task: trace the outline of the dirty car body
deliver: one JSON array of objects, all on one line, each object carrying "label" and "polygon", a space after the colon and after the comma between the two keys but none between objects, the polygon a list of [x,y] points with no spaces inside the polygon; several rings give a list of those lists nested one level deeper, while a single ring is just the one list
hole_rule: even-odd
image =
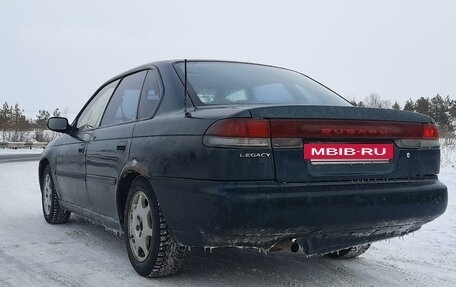
[{"label": "dirty car body", "polygon": [[[307,255],[322,254],[380,240],[404,235],[417,230],[443,213],[447,204],[447,189],[438,179],[440,159],[437,130],[431,118],[421,114],[395,110],[354,107],[335,93],[304,75],[282,68],[245,63],[210,61],[191,61],[187,62],[188,92],[187,114],[183,109],[185,69],[183,61],[164,61],[141,66],[111,79],[96,92],[63,136],[50,143],[43,152],[40,164],[40,177],[46,165],[51,167],[61,206],[113,229],[123,230],[126,195],[133,179],[139,176],[147,179],[155,194],[172,235],[179,244],[186,246],[227,247],[252,247],[268,250],[281,241],[294,239]],[[365,146],[386,145],[390,150],[390,158],[350,158],[358,144]],[[129,114],[118,117],[118,111],[110,109],[116,93],[129,78],[131,84],[124,89],[123,98],[138,92],[123,108]],[[319,144],[313,151],[315,156],[328,155],[322,159],[304,157],[306,145]],[[101,93],[106,99],[101,103],[93,103]]]}]

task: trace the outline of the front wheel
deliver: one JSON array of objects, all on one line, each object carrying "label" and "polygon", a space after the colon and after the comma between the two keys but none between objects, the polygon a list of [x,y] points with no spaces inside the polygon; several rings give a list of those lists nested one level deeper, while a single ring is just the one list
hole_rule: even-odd
[{"label": "front wheel", "polygon": [[130,188],[126,203],[125,214],[125,228],[127,252],[131,263],[136,272],[145,277],[161,277],[173,274],[179,271],[184,262],[185,252],[185,248],[177,243],[169,232],[163,215],[154,193],[146,180],[142,178],[137,178],[133,182]]},{"label": "front wheel", "polygon": [[363,244],[365,245],[356,246],[326,254],[324,256],[331,258],[338,259],[343,259],[354,258],[359,256],[368,250],[371,245],[372,244]]},{"label": "front wheel", "polygon": [[45,167],[42,178],[41,186],[42,200],[42,204],[43,214],[46,221],[51,224],[62,224],[68,222],[71,214],[71,212],[64,210],[60,205],[58,195],[57,195],[51,172],[50,166],[49,165]]}]

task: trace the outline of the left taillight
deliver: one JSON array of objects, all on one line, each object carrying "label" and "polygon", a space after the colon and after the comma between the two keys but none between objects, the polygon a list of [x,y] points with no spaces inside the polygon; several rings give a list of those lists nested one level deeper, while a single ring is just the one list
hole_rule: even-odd
[{"label": "left taillight", "polygon": [[264,119],[236,118],[229,119],[220,120],[212,124],[207,130],[203,139],[203,143],[207,146],[216,147],[269,147],[271,146],[269,121]]}]

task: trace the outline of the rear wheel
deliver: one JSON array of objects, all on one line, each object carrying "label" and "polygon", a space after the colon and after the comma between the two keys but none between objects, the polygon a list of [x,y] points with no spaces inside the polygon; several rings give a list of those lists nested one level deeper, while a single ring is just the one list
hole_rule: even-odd
[{"label": "rear wheel", "polygon": [[147,181],[142,178],[135,179],[130,188],[126,203],[125,214],[125,229],[127,250],[130,261],[136,272],[145,277],[160,277],[170,275],[178,272],[184,262],[185,252],[185,248],[177,243],[169,232],[162,212],[155,196]]},{"label": "rear wheel", "polygon": [[363,244],[365,245],[356,246],[326,254],[324,256],[331,258],[338,259],[343,259],[354,258],[359,256],[368,250],[371,245],[372,244]]},{"label": "rear wheel", "polygon": [[60,205],[58,195],[57,195],[51,172],[50,166],[49,165],[45,167],[43,174],[41,186],[42,200],[42,204],[43,214],[46,221],[51,224],[62,224],[68,222],[71,214],[71,212],[64,210]]}]

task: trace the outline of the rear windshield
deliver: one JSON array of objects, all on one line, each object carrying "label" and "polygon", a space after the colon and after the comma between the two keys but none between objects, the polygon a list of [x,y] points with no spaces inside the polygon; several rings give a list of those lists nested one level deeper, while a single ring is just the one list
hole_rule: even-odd
[{"label": "rear windshield", "polygon": [[[196,96],[198,105],[228,105],[251,104],[273,104],[350,106],[350,105],[345,99],[311,79],[299,73],[285,69],[260,65],[242,63],[222,62],[193,62],[187,62],[187,74],[189,87],[189,91]],[[175,65],[180,77],[184,79],[184,63],[180,62]]]}]

